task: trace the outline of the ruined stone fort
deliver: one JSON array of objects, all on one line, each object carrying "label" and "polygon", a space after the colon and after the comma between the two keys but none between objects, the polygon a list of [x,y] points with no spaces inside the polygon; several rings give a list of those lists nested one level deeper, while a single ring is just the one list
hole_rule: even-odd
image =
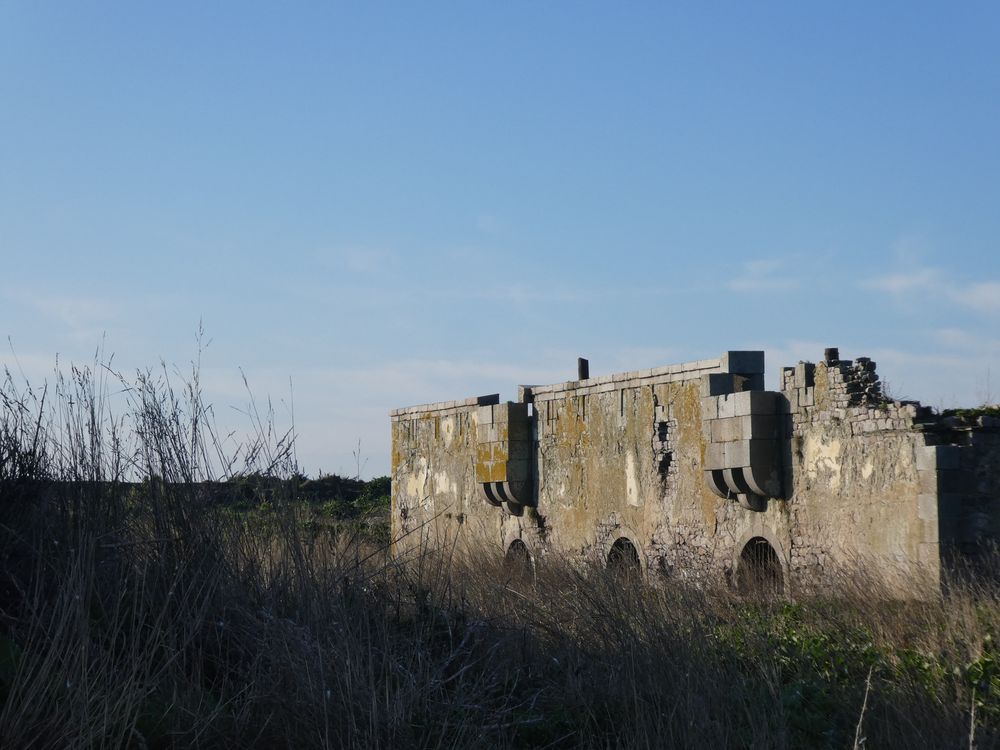
[{"label": "ruined stone fort", "polygon": [[430,543],[529,563],[555,553],[649,576],[660,574],[696,581],[713,578],[739,586],[762,578],[781,591],[858,565],[888,580],[939,586],[950,564],[973,558],[1000,536],[1000,419],[972,412],[944,416],[918,403],[886,398],[871,359],[840,360],[837,349],[828,349],[821,363],[804,362],[782,369],[780,391],[764,390],[764,352],[730,350],[718,358],[591,378],[585,359],[579,362],[578,379],[553,385],[519,385],[517,401],[500,402],[498,394],[392,410],[392,532],[398,554]]}]

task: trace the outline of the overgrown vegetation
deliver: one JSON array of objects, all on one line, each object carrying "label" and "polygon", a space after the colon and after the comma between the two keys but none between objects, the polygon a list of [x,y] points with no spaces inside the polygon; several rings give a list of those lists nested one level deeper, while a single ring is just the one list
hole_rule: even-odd
[{"label": "overgrown vegetation", "polygon": [[[218,437],[199,392],[196,371],[177,396],[168,378],[144,373],[128,381],[103,371],[75,370],[47,392],[17,386],[9,376],[0,390],[0,703],[0,747],[33,747],[501,747],[600,748],[615,747],[999,747],[1000,718],[1000,591],[973,581],[955,582],[939,600],[893,601],[873,583],[852,575],[826,594],[795,601],[741,599],[725,588],[695,588],[673,580],[630,581],[556,560],[539,561],[529,577],[505,568],[493,549],[467,562],[452,550],[429,550],[399,560],[353,525],[317,525],[316,507],[333,499],[338,518],[353,519],[385,501],[386,480],[360,485],[336,477],[309,481],[295,473],[290,434],[274,430],[271,417],[251,411],[249,438],[237,447]],[[121,393],[121,410],[111,409],[112,392]]]},{"label": "overgrown vegetation", "polygon": [[988,417],[996,419],[1000,419],[1000,405],[993,405],[985,404],[978,407],[969,408],[947,409],[941,412],[941,417],[945,418],[950,417],[956,417],[965,422],[972,423],[981,417]]}]

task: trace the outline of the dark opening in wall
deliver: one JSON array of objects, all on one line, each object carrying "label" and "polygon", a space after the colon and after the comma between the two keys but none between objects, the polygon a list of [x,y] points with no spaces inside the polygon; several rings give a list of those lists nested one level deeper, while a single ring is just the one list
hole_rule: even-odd
[{"label": "dark opening in wall", "polygon": [[662,443],[666,443],[668,438],[668,422],[664,421],[659,421],[657,424],[657,436],[658,440]]},{"label": "dark opening in wall", "polygon": [[777,553],[767,540],[761,537],[753,537],[746,545],[741,553],[737,573],[737,590],[742,594],[750,596],[773,597],[782,595],[784,589],[782,568]]},{"label": "dark opening in wall", "polygon": [[656,433],[653,443],[654,455],[657,462],[658,472],[661,479],[665,479],[668,475],[672,459],[672,452],[669,448],[669,423],[666,421],[656,421]]},{"label": "dark opening in wall", "polygon": [[635,546],[628,538],[622,537],[615,541],[610,550],[607,561],[607,570],[624,578],[638,578],[641,573],[639,554]]},{"label": "dark opening in wall", "polygon": [[504,569],[510,580],[517,582],[531,581],[533,571],[533,563],[530,552],[524,542],[518,538],[511,542],[506,552],[504,562]]}]

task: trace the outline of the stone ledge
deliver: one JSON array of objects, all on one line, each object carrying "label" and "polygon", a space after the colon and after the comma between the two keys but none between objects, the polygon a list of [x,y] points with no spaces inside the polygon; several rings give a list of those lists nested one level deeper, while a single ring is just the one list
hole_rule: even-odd
[{"label": "stone ledge", "polygon": [[389,412],[391,418],[411,417],[417,415],[431,412],[462,411],[474,407],[486,405],[494,405],[499,403],[499,394],[490,394],[483,396],[473,397],[462,400],[456,400],[419,405],[394,409]]}]

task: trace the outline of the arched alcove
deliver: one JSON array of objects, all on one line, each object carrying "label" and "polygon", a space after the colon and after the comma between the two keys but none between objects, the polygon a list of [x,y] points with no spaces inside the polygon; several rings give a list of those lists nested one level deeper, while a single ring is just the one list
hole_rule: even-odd
[{"label": "arched alcove", "polygon": [[628,537],[620,537],[612,545],[608,554],[606,565],[608,571],[624,578],[640,578],[642,568],[638,549]]},{"label": "arched alcove", "polygon": [[750,596],[774,597],[781,596],[784,592],[784,576],[780,559],[777,552],[766,538],[758,536],[750,539],[741,551],[736,572],[736,586],[739,593]]},{"label": "arched alcove", "polygon": [[511,580],[524,581],[532,580],[533,572],[533,561],[530,551],[522,539],[516,538],[511,541],[506,551],[504,559],[504,569]]}]

